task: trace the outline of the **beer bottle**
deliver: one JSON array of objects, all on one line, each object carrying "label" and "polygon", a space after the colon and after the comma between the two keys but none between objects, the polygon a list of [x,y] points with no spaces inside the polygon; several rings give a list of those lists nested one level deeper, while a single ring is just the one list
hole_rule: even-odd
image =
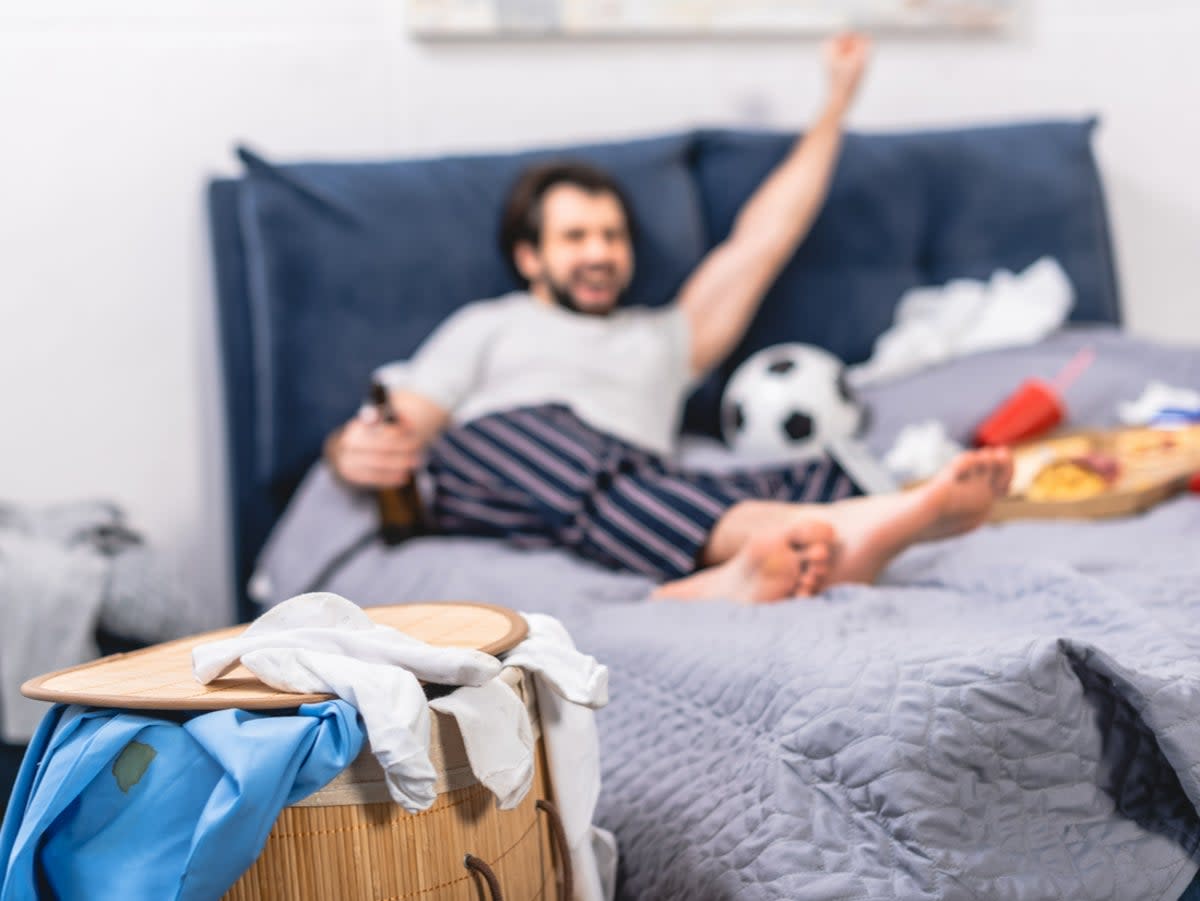
[{"label": "beer bottle", "polygon": [[[394,546],[419,533],[422,525],[422,509],[414,471],[413,477],[403,486],[380,489],[377,494],[380,523],[380,538],[385,545]],[[389,401],[386,387],[378,381],[372,381],[370,399],[378,412],[382,423],[396,423],[397,416]]]}]

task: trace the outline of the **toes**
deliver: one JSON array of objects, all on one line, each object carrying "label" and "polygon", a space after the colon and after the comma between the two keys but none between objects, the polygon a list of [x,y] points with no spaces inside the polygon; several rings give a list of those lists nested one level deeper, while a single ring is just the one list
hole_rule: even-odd
[{"label": "toes", "polygon": [[795,596],[802,597],[808,597],[815,593],[816,589],[817,579],[813,567],[806,563],[802,565],[800,576],[795,586],[794,591]]},{"label": "toes", "polygon": [[742,554],[747,576],[754,584],[750,599],[754,603],[769,603],[789,597],[811,596],[822,590],[828,584],[837,548],[837,535],[832,526],[820,520],[806,520],[793,524],[784,531],[765,534],[750,542]]},{"label": "toes", "polygon": [[999,448],[997,451],[999,462],[999,475],[997,481],[999,486],[997,492],[998,496],[1003,496],[1008,492],[1014,473],[1014,462],[1012,452],[1007,448]]},{"label": "toes", "polygon": [[1012,461],[1011,452],[1006,448],[988,448],[986,462],[986,476],[990,490],[996,497],[1000,497],[1007,493],[1008,486],[1012,475]]},{"label": "toes", "polygon": [[807,582],[806,586],[808,595],[815,594],[821,591],[826,587],[829,576],[829,568],[823,565],[810,567],[807,577]]},{"label": "toes", "polygon": [[834,555],[834,548],[832,543],[820,543],[809,547],[802,553],[800,565],[800,580],[797,586],[797,593],[804,596],[810,596],[818,593],[827,585]]},{"label": "toes", "polygon": [[1006,472],[1002,464],[996,466],[993,470],[989,482],[993,496],[1000,497],[1006,494],[1008,478],[1005,473]]},{"label": "toes", "polygon": [[950,465],[950,473],[955,481],[960,481],[964,480],[968,477],[974,462],[975,452],[964,452],[954,459]]},{"label": "toes", "polygon": [[792,595],[798,597],[809,597],[823,590],[828,581],[833,551],[830,544],[822,542],[798,549],[798,572]]},{"label": "toes", "polygon": [[829,581],[831,569],[828,565],[822,564],[818,564],[810,568],[808,575],[809,580],[808,591],[810,595],[819,593],[827,587]]},{"label": "toes", "polygon": [[975,480],[987,477],[990,468],[989,463],[989,451],[985,449],[973,451],[968,451],[961,454],[953,461],[951,471],[956,481],[962,482]]},{"label": "toes", "polygon": [[966,452],[954,461],[952,472],[958,482],[977,482],[986,483],[991,491],[998,496],[1005,494],[1012,474],[1012,460],[1010,451],[1006,448],[984,448],[979,450]]},{"label": "toes", "polygon": [[830,544],[823,542],[814,544],[808,545],[801,550],[802,556],[806,561],[821,562],[827,562],[831,556]]}]

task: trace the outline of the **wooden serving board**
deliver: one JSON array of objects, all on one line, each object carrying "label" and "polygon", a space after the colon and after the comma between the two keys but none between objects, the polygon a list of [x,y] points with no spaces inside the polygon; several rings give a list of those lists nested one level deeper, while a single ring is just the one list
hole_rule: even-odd
[{"label": "wooden serving board", "polygon": [[[282,693],[264,684],[241,665],[206,686],[193,677],[191,651],[198,644],[236,637],[248,627],[243,625],[217,630],[127,653],[114,655],[31,679],[22,685],[22,694],[37,700],[106,707],[155,710],[281,709],[330,699],[330,695]],[[439,647],[470,647],[495,655],[508,651],[527,636],[525,619],[505,607],[478,603],[442,602],[383,606],[364,609],[371,619]]]},{"label": "wooden serving board", "polygon": [[[996,503],[992,516],[993,521],[1029,518],[1077,518],[1092,519],[1131,515],[1144,511],[1185,490],[1190,477],[1200,470],[1200,425],[1178,429],[1129,428],[1106,431],[1078,431],[1059,435],[1014,447],[1016,470],[1010,495]],[[1094,453],[1111,455],[1119,465],[1118,475],[1105,491],[1089,497],[1071,500],[1032,499],[1025,494],[1032,479],[1042,467],[1057,460],[1066,460]]]}]

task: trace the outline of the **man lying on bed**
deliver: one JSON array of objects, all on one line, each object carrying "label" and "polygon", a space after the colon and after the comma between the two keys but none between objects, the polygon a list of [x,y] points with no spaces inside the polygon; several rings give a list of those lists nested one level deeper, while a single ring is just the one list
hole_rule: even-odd
[{"label": "man lying on bed", "polygon": [[434,526],[441,532],[506,538],[525,545],[564,545],[585,557],[661,580],[657,596],[768,601],[816,593],[833,582],[871,582],[893,556],[912,543],[960,534],[981,524],[1012,475],[1006,450],[966,452],[926,486],[906,494],[866,498],[830,458],[765,472],[715,475],[687,472],[668,462],[688,389],[737,345],[770,285],[808,231],[823,203],[837,158],[843,120],[867,63],[869,43],[854,35],[837,38],[825,49],[831,90],[822,116],[744,205],[729,237],[703,260],[672,304],[658,309],[618,307],[634,269],[630,207],[611,177],[584,164],[549,164],[525,172],[511,193],[500,230],[504,251],[529,290],[470,304],[445,321],[410,360],[402,385],[389,391],[399,422],[357,417],[329,437],[326,456],[345,483],[372,488],[405,484],[422,459],[436,487],[429,503]]}]

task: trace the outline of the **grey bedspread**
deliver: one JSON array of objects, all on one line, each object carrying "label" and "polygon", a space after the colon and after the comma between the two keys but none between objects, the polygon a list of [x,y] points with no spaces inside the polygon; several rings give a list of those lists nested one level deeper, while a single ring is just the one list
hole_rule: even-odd
[{"label": "grey bedspread", "polygon": [[[1196,872],[1200,850],[1200,499],[1186,496],[1137,518],[1099,523],[1020,523],[985,528],[971,535],[911,550],[894,563],[878,587],[838,587],[815,599],[751,608],[722,603],[645,602],[648,583],[582,563],[557,552],[518,553],[490,542],[427,538],[389,552],[370,544],[352,556],[326,586],[364,604],[423,598],[475,598],[559,615],[583,649],[610,665],[612,704],[599,715],[605,784],[598,818],[622,844],[621,896],[640,899],[1177,898]],[[1108,333],[1062,336],[1039,348],[976,357],[873,392],[879,448],[904,421],[936,414],[961,433],[1024,374],[1049,374],[1085,340],[1098,347],[1101,362],[1069,400],[1086,422],[1111,421],[1112,403],[1137,395],[1148,376],[1200,388],[1200,365],[1194,352],[1161,348]],[[346,540],[362,525],[362,511],[337,513],[328,484],[294,507],[286,533],[299,537],[318,516]],[[300,589],[286,575],[301,556],[295,542],[276,540],[263,563],[281,593]]]}]

